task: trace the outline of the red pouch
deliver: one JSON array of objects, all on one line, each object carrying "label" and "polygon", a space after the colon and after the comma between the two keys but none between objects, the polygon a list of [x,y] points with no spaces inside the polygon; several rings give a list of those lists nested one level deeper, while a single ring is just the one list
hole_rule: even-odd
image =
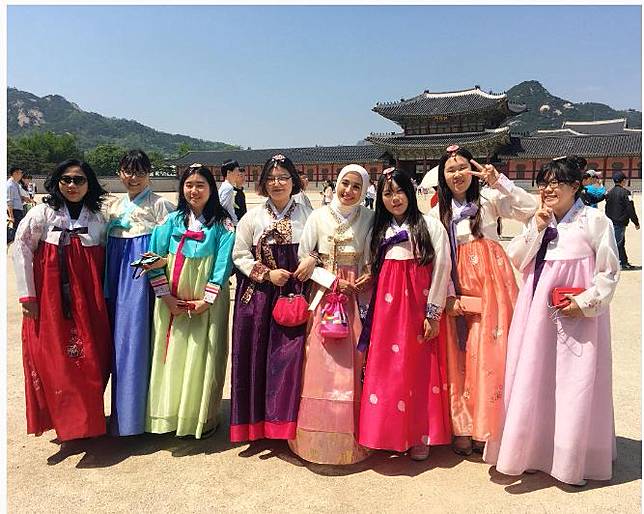
[{"label": "red pouch", "polygon": [[302,294],[290,294],[286,296],[280,295],[272,311],[272,315],[276,322],[280,325],[288,327],[294,327],[299,326],[307,322],[309,317],[308,303]]},{"label": "red pouch", "polygon": [[553,307],[558,308],[562,308],[567,306],[570,304],[570,300],[564,295],[570,295],[574,296],[580,294],[586,290],[582,288],[566,287],[554,287],[551,293],[551,302]]}]

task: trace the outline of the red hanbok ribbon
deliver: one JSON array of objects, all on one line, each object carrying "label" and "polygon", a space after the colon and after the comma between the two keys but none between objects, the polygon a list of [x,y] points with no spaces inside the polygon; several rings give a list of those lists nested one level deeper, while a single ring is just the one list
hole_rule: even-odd
[{"label": "red hanbok ribbon", "polygon": [[[203,241],[205,238],[205,233],[202,231],[194,231],[186,230],[182,236],[178,246],[174,263],[172,274],[171,294],[176,298],[178,294],[178,286],[180,277],[185,261],[185,257],[182,252],[183,247],[186,240],[190,239],[198,241]],[[166,345],[164,357],[164,364],[166,361],[169,345],[171,329],[174,319],[174,315],[171,314],[166,336]]]}]

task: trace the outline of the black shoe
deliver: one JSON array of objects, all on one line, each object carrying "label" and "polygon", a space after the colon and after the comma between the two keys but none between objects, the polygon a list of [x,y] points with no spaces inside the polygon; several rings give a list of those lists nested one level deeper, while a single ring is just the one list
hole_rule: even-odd
[{"label": "black shoe", "polygon": [[635,266],[628,263],[621,265],[621,270],[623,271],[640,270],[643,268],[640,266]]}]

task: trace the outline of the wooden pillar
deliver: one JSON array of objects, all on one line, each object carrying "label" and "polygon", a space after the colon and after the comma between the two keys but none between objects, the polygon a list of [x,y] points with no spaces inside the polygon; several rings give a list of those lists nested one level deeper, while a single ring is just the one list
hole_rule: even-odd
[{"label": "wooden pillar", "polygon": [[535,184],[536,177],[537,173],[536,166],[536,161],[537,160],[533,159],[532,164],[532,184],[530,185],[534,186]]},{"label": "wooden pillar", "polygon": [[319,165],[320,164],[316,163],[316,185],[318,185],[320,180],[319,171]]},{"label": "wooden pillar", "polygon": [[628,186],[632,185],[631,184],[632,170],[632,161],[633,161],[632,157],[629,157],[628,162]]},{"label": "wooden pillar", "polygon": [[604,157],[603,164],[603,173],[604,177],[606,175],[608,170],[607,169],[607,157]]}]

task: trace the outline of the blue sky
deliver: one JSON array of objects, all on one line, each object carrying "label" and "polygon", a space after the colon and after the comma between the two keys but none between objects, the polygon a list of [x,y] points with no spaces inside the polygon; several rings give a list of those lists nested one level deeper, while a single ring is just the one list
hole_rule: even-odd
[{"label": "blue sky", "polygon": [[426,89],[441,91],[465,89],[479,83],[483,90],[501,92],[524,80],[539,80],[552,94],[575,102],[597,101],[619,109],[641,109],[641,6],[432,6],[8,6],[8,85],[40,95],[61,94],[85,110],[136,120],[155,129],[257,148],[346,144],[354,144],[371,132],[395,130],[396,126],[370,110],[377,102],[408,98]]}]

